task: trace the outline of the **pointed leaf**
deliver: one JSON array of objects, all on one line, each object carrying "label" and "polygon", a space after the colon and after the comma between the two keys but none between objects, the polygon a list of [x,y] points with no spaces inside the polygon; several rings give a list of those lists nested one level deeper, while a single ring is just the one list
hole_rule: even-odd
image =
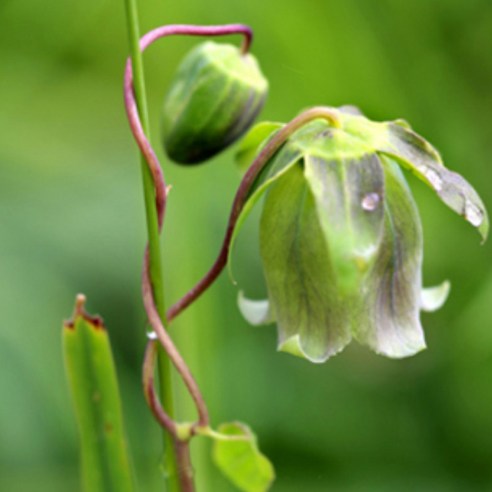
[{"label": "pointed leaf", "polygon": [[278,130],[285,125],[282,123],[265,121],[257,124],[248,132],[241,142],[235,157],[236,158],[236,162],[240,170],[245,171],[252,163],[261,150],[265,142]]},{"label": "pointed leaf", "polygon": [[64,324],[63,333],[63,343],[66,369],[77,418],[81,443],[81,450],[84,490],[92,492],[101,492],[114,491],[129,492],[134,490],[124,431],[119,390],[108,334],[101,320],[87,315],[82,309],[83,298],[79,298],[77,309],[73,320]]},{"label": "pointed leaf", "polygon": [[238,294],[238,306],[243,317],[252,325],[260,325],[272,323],[275,319],[270,307],[269,299],[263,300],[252,300],[245,297],[242,291]]},{"label": "pointed leaf", "polygon": [[328,161],[322,158],[308,155],[305,160],[305,175],[315,198],[317,211],[322,229],[325,235],[334,269],[337,276],[335,280],[344,292],[359,291],[360,280],[373,262],[382,238],[384,215],[384,179],[382,166],[376,154],[371,154],[352,159],[348,158]]},{"label": "pointed leaf", "polygon": [[396,164],[384,158],[385,172],[386,207],[385,218],[385,233],[377,260],[364,286],[363,293],[364,298],[357,315],[357,321],[354,327],[354,335],[357,340],[368,345],[377,352],[389,357],[398,358],[412,355],[425,348],[424,336],[419,317],[420,308],[422,253],[422,234],[420,220],[415,203],[401,172]]},{"label": "pointed leaf", "polygon": [[[266,198],[260,226],[260,248],[270,300],[277,319],[279,332],[279,349],[293,351],[297,355],[301,355],[313,362],[323,362],[329,357],[341,351],[349,342],[351,338],[346,301],[339,298],[336,286],[333,281],[333,273],[325,237],[318,220],[314,198],[304,177],[301,165],[296,164],[272,185]],[[297,347],[295,343],[285,343],[295,336],[299,336]]]},{"label": "pointed leaf", "polygon": [[388,123],[389,141],[379,149],[386,153],[406,167],[427,184],[434,189],[443,202],[450,208],[463,217],[480,232],[484,242],[487,237],[489,226],[489,220],[484,204],[475,190],[462,176],[444,167],[442,160],[437,150],[424,139],[409,128],[393,123]]},{"label": "pointed leaf", "polygon": [[258,447],[256,438],[248,426],[237,422],[220,425],[218,431],[225,436],[233,436],[242,437],[245,439],[230,440],[216,439],[214,443],[213,452],[213,458],[216,465],[229,480],[239,489],[245,492],[266,492],[270,487],[275,477],[273,466],[265,455],[261,453]]},{"label": "pointed leaf", "polygon": [[443,306],[447,299],[450,291],[451,285],[449,281],[444,281],[443,283],[435,287],[427,288],[422,289],[421,296],[421,310],[429,312],[435,311],[439,309]]}]

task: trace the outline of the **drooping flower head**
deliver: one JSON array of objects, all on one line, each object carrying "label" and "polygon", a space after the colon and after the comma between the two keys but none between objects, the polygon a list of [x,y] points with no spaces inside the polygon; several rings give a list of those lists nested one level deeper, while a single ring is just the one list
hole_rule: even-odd
[{"label": "drooping flower head", "polygon": [[[266,192],[260,227],[260,247],[268,293],[267,301],[251,301],[241,295],[239,301],[241,312],[253,325],[276,321],[279,333],[279,349],[304,357],[313,362],[323,362],[340,351],[353,339],[367,345],[378,353],[395,358],[410,356],[426,347],[420,319],[420,310],[435,310],[443,304],[449,291],[449,282],[430,289],[422,289],[423,240],[421,222],[415,202],[400,168],[408,169],[434,190],[443,202],[477,228],[484,241],[488,232],[488,218],[484,205],[476,192],[464,178],[444,167],[439,153],[404,121],[372,122],[353,108],[330,109],[336,117],[336,125],[324,119],[313,120],[294,132],[263,168],[252,189],[237,228],[258,198]],[[258,147],[265,134],[278,129],[281,125],[264,124],[246,137],[240,154],[249,155]]]}]

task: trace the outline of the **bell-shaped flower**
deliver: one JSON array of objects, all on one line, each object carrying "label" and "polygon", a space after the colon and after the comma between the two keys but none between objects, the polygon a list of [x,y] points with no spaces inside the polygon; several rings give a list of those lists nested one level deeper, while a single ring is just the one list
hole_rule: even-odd
[{"label": "bell-shaped flower", "polygon": [[[488,230],[488,219],[485,208],[477,193],[464,178],[444,167],[439,153],[403,121],[372,122],[352,108],[331,109],[339,124],[334,125],[325,119],[314,119],[293,133],[267,163],[253,185],[236,229],[240,227],[246,215],[261,195],[266,192],[260,227],[260,248],[269,300],[253,302],[240,294],[239,305],[244,317],[253,324],[276,322],[278,327],[278,348],[319,363],[338,353],[353,339],[388,357],[399,358],[413,355],[426,347],[420,319],[420,310],[435,310],[443,304],[449,291],[449,282],[430,289],[422,289],[422,266],[423,252],[422,229],[418,210],[400,167],[410,170],[435,191],[440,199],[477,229],[485,240]],[[264,125],[252,130],[240,152],[244,156],[261,147],[260,139],[281,125]]]}]

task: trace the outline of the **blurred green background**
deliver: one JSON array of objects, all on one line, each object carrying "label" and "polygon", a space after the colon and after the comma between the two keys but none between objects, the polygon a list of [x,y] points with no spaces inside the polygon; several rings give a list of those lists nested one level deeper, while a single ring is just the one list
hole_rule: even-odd
[{"label": "blurred green background", "polygon": [[[122,1],[0,0],[0,386],[0,491],[59,491],[78,490],[78,441],[61,356],[61,319],[69,317],[76,292],[87,294],[89,311],[102,313],[110,330],[123,394],[125,418],[141,491],[163,490],[159,469],[160,433],[145,407],[140,388],[140,366],[145,340],[145,321],[139,293],[139,278],[145,235],[143,203],[137,153],[126,123],[122,101],[122,73],[128,45]],[[273,491],[436,491],[491,490],[492,477],[492,241],[481,247],[478,235],[465,222],[444,207],[425,186],[410,179],[423,217],[425,236],[425,281],[428,286],[449,278],[454,288],[443,310],[423,317],[429,349],[404,361],[385,360],[355,345],[321,367],[275,352],[275,327],[251,328],[240,317],[235,302],[237,291],[226,275],[174,325],[173,331],[208,399],[214,423],[236,419],[248,422],[258,433],[261,447],[275,464],[278,476]],[[310,104],[357,104],[373,119],[405,118],[440,149],[448,166],[465,175],[492,210],[492,3],[488,0],[372,0],[178,1],[151,0],[140,2],[142,31],[170,22],[206,24],[245,22],[255,27],[254,51],[270,81],[272,89],[262,118],[286,121]],[[209,165],[188,169],[165,164],[168,181],[173,185],[165,239],[168,300],[175,300],[205,272],[217,253],[239,176],[232,163],[233,149]],[[161,99],[180,58],[197,40],[179,38],[157,44],[145,58],[154,142],[157,138]],[[235,273],[251,297],[264,294],[254,216],[248,223],[237,248]],[[213,469],[206,455],[208,442],[194,446],[199,491],[224,492],[233,490]],[[192,417],[186,398],[182,398],[182,415]]]}]

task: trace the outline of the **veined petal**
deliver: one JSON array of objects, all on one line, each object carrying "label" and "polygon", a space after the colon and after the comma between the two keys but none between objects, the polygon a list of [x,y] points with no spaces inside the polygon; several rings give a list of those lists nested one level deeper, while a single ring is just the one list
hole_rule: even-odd
[{"label": "veined petal", "polygon": [[321,157],[305,156],[305,175],[316,202],[316,208],[320,223],[328,245],[333,266],[336,276],[334,280],[344,292],[358,292],[361,280],[371,266],[378,251],[384,227],[384,180],[383,169],[379,158],[375,153],[351,159],[349,158],[327,161]]},{"label": "veined petal", "polygon": [[275,319],[268,299],[262,300],[252,300],[245,297],[242,291],[238,294],[238,306],[241,313],[248,322],[253,325],[260,325],[272,323]]},{"label": "veined petal", "polygon": [[323,362],[344,348],[349,342],[351,338],[347,301],[339,297],[337,289],[332,281],[333,275],[327,244],[319,222],[314,198],[305,178],[300,164],[296,164],[272,184],[267,195],[261,220],[260,237],[261,252],[270,301],[276,316],[279,330],[279,348],[303,356],[313,362]]},{"label": "veined petal", "polygon": [[442,283],[440,285],[428,288],[423,288],[421,292],[421,310],[429,312],[435,311],[439,309],[443,306],[447,299],[450,291],[451,286],[450,282],[446,280]]},{"label": "veined petal", "polygon": [[300,150],[288,145],[283,145],[275,154],[261,172],[254,183],[250,191],[248,199],[243,207],[235,225],[230,244],[228,256],[228,264],[229,272],[232,278],[232,254],[235,242],[244,222],[250,213],[254,206],[263,195],[270,185],[272,184],[302,158],[302,154]]},{"label": "veined petal", "polygon": [[444,167],[441,157],[435,148],[428,142],[409,128],[394,122],[388,123],[389,140],[379,149],[390,156],[409,169],[422,180],[436,191],[441,200],[450,208],[463,217],[480,232],[483,242],[488,237],[489,221],[486,209],[478,194],[470,184],[460,175]]},{"label": "veined petal", "polygon": [[395,358],[410,356],[425,348],[424,336],[419,317],[421,301],[422,231],[417,208],[402,174],[397,165],[388,159],[383,158],[385,173],[386,206],[385,213],[385,232],[377,260],[364,285],[362,302],[357,317],[357,323],[354,327],[354,337],[359,341],[368,345],[378,353]]}]

